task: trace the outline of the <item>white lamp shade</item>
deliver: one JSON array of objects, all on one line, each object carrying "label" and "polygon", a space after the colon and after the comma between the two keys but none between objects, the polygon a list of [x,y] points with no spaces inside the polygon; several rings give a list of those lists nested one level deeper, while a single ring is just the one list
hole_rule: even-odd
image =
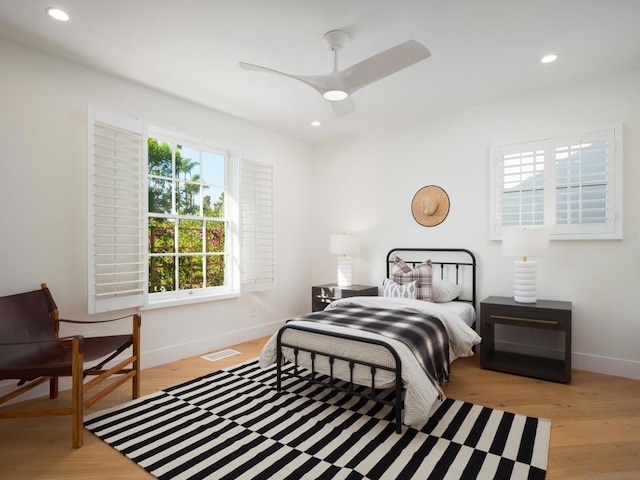
[{"label": "white lamp shade", "polygon": [[357,239],[353,236],[345,234],[331,234],[330,237],[330,253],[337,255],[349,255],[358,253],[359,249],[359,243]]},{"label": "white lamp shade", "polygon": [[522,257],[538,257],[547,255],[549,247],[549,231],[545,229],[531,228],[518,228],[514,229],[505,230],[502,242],[503,256]]}]

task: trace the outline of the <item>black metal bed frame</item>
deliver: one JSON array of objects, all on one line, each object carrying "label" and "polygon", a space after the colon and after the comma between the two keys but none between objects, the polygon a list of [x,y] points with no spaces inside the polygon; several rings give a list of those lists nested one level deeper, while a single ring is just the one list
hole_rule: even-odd
[{"label": "black metal bed frame", "polygon": [[[279,392],[282,388],[282,377],[302,379],[312,383],[387,405],[393,407],[397,434],[401,432],[402,421],[401,414],[403,405],[402,398],[404,387],[402,381],[402,362],[394,348],[383,340],[359,337],[353,335],[320,330],[316,328],[306,326],[285,324],[279,331],[277,335],[277,350],[276,354],[277,372],[276,388]],[[282,335],[287,330],[296,330],[331,337],[350,340],[385,347],[394,358],[395,366],[390,367],[379,364],[331,354],[284,341]],[[464,257],[468,256],[468,260],[454,261],[441,261],[431,259],[432,265],[440,265],[440,278],[444,278],[444,268],[455,268],[455,279],[457,285],[460,279],[460,267],[470,267],[472,272],[471,289],[471,298],[459,298],[458,301],[468,302],[476,309],[476,259],[472,252],[466,249],[424,248],[396,248],[389,251],[386,258],[386,273],[388,279],[390,267],[393,263],[397,254],[403,252],[408,253],[421,252],[425,255],[434,252],[445,254],[459,253]],[[377,370],[385,370],[395,374],[395,387],[394,400],[389,400],[376,396],[375,377]],[[370,368],[371,377],[370,394],[354,390],[353,373],[356,364]],[[334,377],[333,367],[336,360],[347,362],[349,367],[350,379],[346,388],[339,385],[342,381]],[[329,363],[330,371],[328,375],[322,372],[319,379],[315,367],[315,361],[318,356],[326,357]],[[285,360],[283,352],[283,347],[292,349],[294,354],[293,368],[288,371],[283,368]],[[309,354],[311,361],[311,372],[299,366],[298,359],[300,352],[305,352]],[[403,262],[414,267],[427,259],[409,260],[403,258]],[[323,379],[327,376],[328,380]]]},{"label": "black metal bed frame", "polygon": [[[340,333],[324,331],[298,325],[285,325],[278,331],[277,342],[277,379],[276,384],[277,390],[281,391],[281,382],[283,375],[289,377],[303,379],[311,383],[320,385],[381,403],[392,406],[395,412],[396,432],[401,434],[402,393],[403,389],[402,376],[402,364],[398,354],[393,347],[381,340],[366,338]],[[394,358],[395,367],[390,367],[375,363],[356,360],[341,356],[329,354],[308,348],[286,343],[282,339],[282,335],[285,330],[298,330],[331,337],[356,341],[381,346],[387,349]],[[375,396],[375,374],[378,369],[386,370],[395,374],[395,393],[393,401],[380,398]],[[371,394],[354,390],[353,373],[356,364],[371,368]],[[337,384],[339,380],[334,377],[333,366],[336,360],[348,362],[350,373],[350,379],[347,384],[348,388],[342,387]],[[327,357],[330,367],[329,380],[325,381],[316,377],[315,360],[318,355]],[[299,372],[298,357],[300,351],[309,353],[312,363],[311,371],[307,376]],[[282,351],[282,347],[288,347],[294,350],[294,362],[293,372],[282,370],[284,357]]]},{"label": "black metal bed frame", "polygon": [[[455,276],[456,284],[458,284],[460,279],[460,267],[470,267],[472,273],[471,298],[460,298],[456,300],[470,303],[477,312],[476,299],[476,272],[477,266],[476,259],[473,253],[467,249],[455,248],[448,249],[442,248],[396,248],[389,251],[386,258],[386,272],[387,278],[389,278],[390,268],[394,262],[398,252],[422,252],[426,253],[433,252],[448,253],[452,254],[457,253],[462,255],[463,257],[468,256],[468,261],[440,261],[431,259],[432,266],[440,265],[440,278],[443,279],[445,268],[450,266],[455,268]],[[425,261],[423,260],[407,260],[403,258],[402,260],[413,267]]]}]

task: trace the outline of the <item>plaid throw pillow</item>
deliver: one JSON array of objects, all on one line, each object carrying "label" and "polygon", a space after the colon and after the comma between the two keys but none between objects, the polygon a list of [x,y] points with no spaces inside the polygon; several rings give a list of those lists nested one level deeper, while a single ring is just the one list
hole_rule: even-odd
[{"label": "plaid throw pillow", "polygon": [[419,288],[417,294],[417,299],[428,301],[432,301],[432,265],[430,259],[412,269],[402,260],[397,256],[390,270],[390,277],[392,281],[401,285],[407,284],[413,281],[418,281]]}]

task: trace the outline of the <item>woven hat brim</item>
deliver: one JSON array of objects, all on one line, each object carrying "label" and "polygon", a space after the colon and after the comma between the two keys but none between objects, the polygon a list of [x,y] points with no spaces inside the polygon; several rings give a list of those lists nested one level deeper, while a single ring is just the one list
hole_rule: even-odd
[{"label": "woven hat brim", "polygon": [[[448,195],[441,187],[434,185],[430,185],[424,187],[417,191],[413,198],[411,208],[413,216],[417,223],[429,227],[438,225],[444,221],[449,213],[450,203]],[[423,212],[421,208],[423,199],[429,197],[436,201],[437,205],[437,209],[432,215],[428,215]]]}]

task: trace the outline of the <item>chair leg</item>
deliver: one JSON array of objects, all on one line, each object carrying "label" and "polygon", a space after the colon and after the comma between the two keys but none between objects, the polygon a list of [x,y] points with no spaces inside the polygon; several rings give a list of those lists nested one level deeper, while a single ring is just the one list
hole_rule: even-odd
[{"label": "chair leg", "polygon": [[57,398],[59,389],[58,384],[58,377],[56,376],[51,378],[49,388],[50,392],[49,393],[51,399]]},{"label": "chair leg", "polygon": [[134,399],[139,398],[140,394],[140,337],[141,317],[138,313],[133,316],[133,355],[136,357],[132,367],[136,373],[132,380],[132,398]]},{"label": "chair leg", "polygon": [[84,408],[83,401],[83,353],[80,337],[74,337],[72,341],[72,444],[73,448],[80,448],[83,444],[83,412]]}]

